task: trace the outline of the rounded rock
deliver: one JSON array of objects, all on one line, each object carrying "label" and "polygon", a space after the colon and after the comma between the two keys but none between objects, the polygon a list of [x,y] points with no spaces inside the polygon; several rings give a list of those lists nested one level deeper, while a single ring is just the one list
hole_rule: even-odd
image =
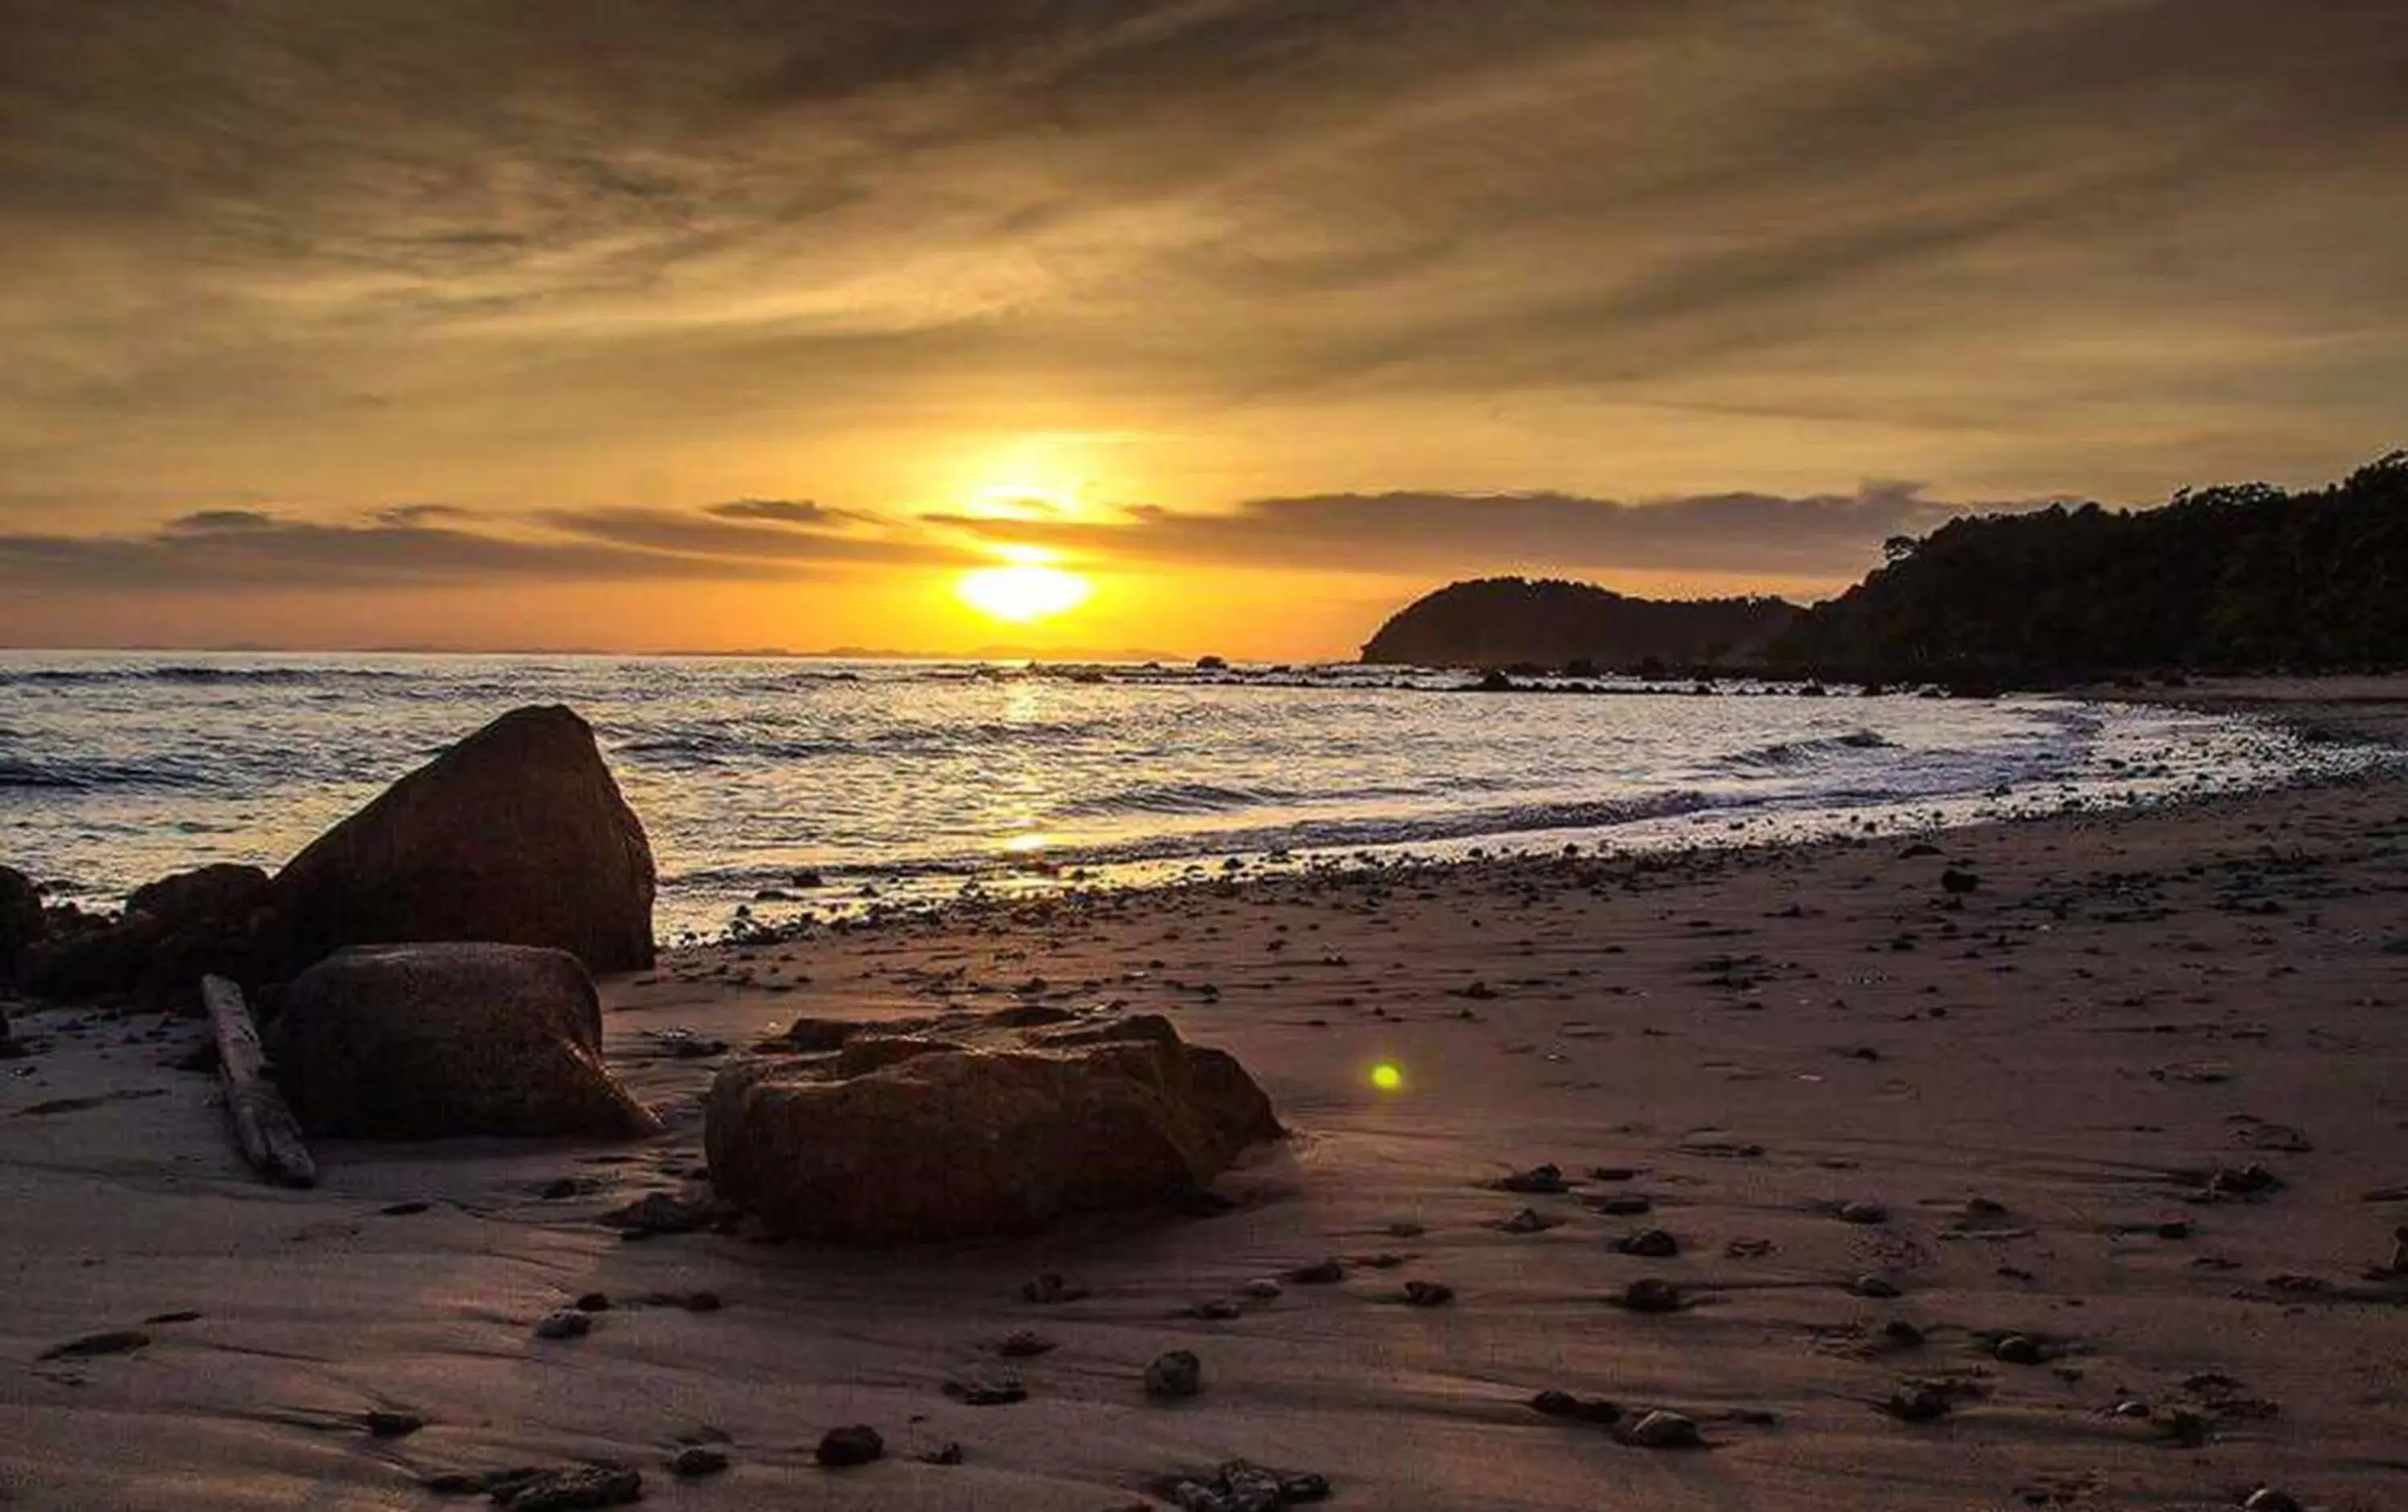
[{"label": "rounded rock", "polygon": [[851,1425],[827,1430],[815,1451],[815,1459],[820,1465],[835,1468],[856,1466],[873,1462],[882,1457],[884,1452],[882,1437],[874,1428],[867,1425]]},{"label": "rounded rock", "polygon": [[1173,1350],[1158,1356],[1144,1369],[1143,1385],[1146,1395],[1156,1400],[1168,1401],[1194,1397],[1201,1391],[1202,1372],[1199,1359],[1192,1351]]}]

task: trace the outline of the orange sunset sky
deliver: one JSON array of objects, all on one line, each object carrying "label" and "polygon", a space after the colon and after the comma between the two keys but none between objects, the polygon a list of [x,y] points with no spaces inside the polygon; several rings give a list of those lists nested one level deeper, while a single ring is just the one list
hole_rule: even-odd
[{"label": "orange sunset sky", "polygon": [[0,3],[0,644],[968,649],[988,644],[1283,658],[1349,656],[1390,608],[1448,578],[1500,570],[1573,576],[1643,593],[1830,592],[1952,510],[2071,497],[2147,503],[2186,483],[2322,480],[2399,441],[2408,364],[2408,29],[2392,1],[1788,0],[946,0],[864,7],[810,1]]}]

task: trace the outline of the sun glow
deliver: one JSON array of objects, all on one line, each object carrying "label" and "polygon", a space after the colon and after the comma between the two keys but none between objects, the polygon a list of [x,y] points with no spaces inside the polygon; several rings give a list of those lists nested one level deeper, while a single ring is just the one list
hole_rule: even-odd
[{"label": "sun glow", "polygon": [[976,569],[964,573],[953,585],[956,596],[968,606],[993,619],[1014,623],[1025,623],[1054,617],[1077,607],[1092,594],[1092,584],[1078,575],[1035,562],[1021,562],[1009,565]]}]

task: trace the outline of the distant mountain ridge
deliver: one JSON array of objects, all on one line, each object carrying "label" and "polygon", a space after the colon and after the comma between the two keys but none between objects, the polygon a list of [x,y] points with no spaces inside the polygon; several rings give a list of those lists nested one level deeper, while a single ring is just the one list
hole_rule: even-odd
[{"label": "distant mountain ridge", "polygon": [[1803,611],[1797,606],[1772,596],[1663,602],[1629,597],[1587,583],[1508,577],[1456,582],[1425,595],[1391,617],[1361,649],[1363,663],[1501,669],[1522,665],[1627,670],[1656,663],[1690,667],[1759,665],[1768,648]]}]

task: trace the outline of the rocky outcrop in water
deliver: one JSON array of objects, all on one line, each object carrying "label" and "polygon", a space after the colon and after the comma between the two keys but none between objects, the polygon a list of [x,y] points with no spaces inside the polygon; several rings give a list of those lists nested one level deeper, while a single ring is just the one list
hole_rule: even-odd
[{"label": "rocky outcrop in water", "polygon": [[1268,1097],[1230,1055],[1182,1042],[1168,1020],[1149,1016],[1010,1030],[963,1017],[911,1026],[906,1033],[865,1027],[832,1049],[744,1062],[720,1073],[706,1102],[706,1140],[714,1189],[781,1234],[851,1241],[921,1241],[1028,1233],[1069,1213],[1172,1205],[1197,1195],[1248,1146],[1282,1134]]},{"label": "rocky outcrop in water", "polygon": [[0,866],[0,981],[9,980],[24,952],[44,938],[48,929],[39,890],[27,877],[12,868]]},{"label": "rocky outcrop in water", "polygon": [[404,1141],[470,1135],[629,1137],[658,1132],[658,1121],[620,1086],[602,1061],[600,1005],[593,981],[577,958],[562,950],[500,944],[440,943],[351,948],[314,965],[292,983],[275,1030],[278,1081],[304,1127],[315,1134]]},{"label": "rocky outcrop in water", "polygon": [[644,968],[652,963],[653,860],[642,827],[612,777],[584,720],[565,706],[533,706],[509,712],[409,775],[303,850],[275,878],[274,893],[288,962],[297,967],[349,945],[421,941],[488,941],[567,949],[595,973]]}]

